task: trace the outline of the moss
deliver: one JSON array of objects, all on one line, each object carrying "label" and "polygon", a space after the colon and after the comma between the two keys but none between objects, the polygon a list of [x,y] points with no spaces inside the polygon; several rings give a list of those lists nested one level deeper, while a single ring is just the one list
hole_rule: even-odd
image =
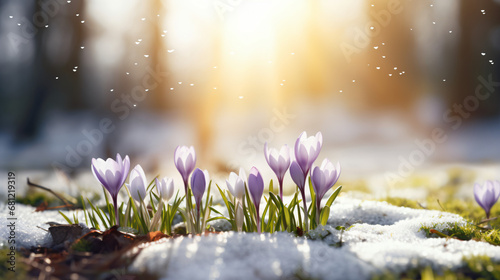
[{"label": "moss", "polygon": [[59,200],[51,194],[46,192],[38,191],[31,189],[27,191],[26,195],[22,196],[17,196],[16,201],[18,203],[24,204],[26,205],[37,206],[41,204],[41,203],[45,201],[50,206],[52,206],[56,204]]},{"label": "moss", "polygon": [[84,239],[80,239],[79,241],[74,243],[71,247],[72,250],[78,252],[90,252],[91,250],[91,243],[88,241]]},{"label": "moss", "polygon": [[433,227],[427,227],[425,226],[421,227],[421,230],[425,231],[427,237],[437,237],[454,238],[467,241],[472,240],[487,242],[491,244],[496,246],[500,245],[500,233],[498,229],[484,229],[472,224],[468,224],[464,226],[460,226],[456,224],[448,224],[449,227],[444,230],[440,232],[433,231]]},{"label": "moss", "polygon": [[[382,200],[397,206],[402,206],[411,208],[420,209],[425,205],[426,209],[443,211],[458,214],[469,222],[466,226],[461,226],[454,224],[450,224],[448,228],[442,232],[444,235],[443,237],[457,238],[461,240],[474,240],[486,242],[495,245],[500,245],[500,219],[493,220],[488,222],[488,228],[486,228],[486,223],[479,224],[485,217],[485,211],[473,200],[463,200],[451,197],[443,200],[438,200],[434,198],[429,198],[425,201],[419,202],[408,199],[390,197]],[[492,208],[491,217],[496,217],[500,216],[500,206],[496,205]],[[428,237],[438,237],[437,233],[430,233],[431,227],[423,227],[420,229],[426,231]]]},{"label": "moss", "polygon": [[[401,206],[418,209],[422,209],[424,205],[426,209],[444,211],[457,214],[470,221],[473,223],[478,223],[485,219],[485,212],[475,201],[470,199],[466,200],[452,198],[440,200],[433,198],[429,198],[424,201],[420,202],[413,200],[402,198],[389,197],[381,200],[396,206]],[[491,217],[496,217],[500,216],[500,205],[495,205],[491,210]],[[489,222],[492,228],[500,228],[500,220],[496,219]]]},{"label": "moss", "polygon": [[416,268],[408,270],[403,273],[399,274],[393,272],[387,271],[381,274],[373,276],[372,279],[376,280],[387,279],[389,280],[394,279],[402,279],[407,280],[411,279],[434,280],[460,280],[483,279],[500,279],[500,263],[496,263],[486,256],[476,256],[469,258],[464,258],[463,266],[453,270],[435,271],[429,266],[420,268]]},{"label": "moss", "polygon": [[366,182],[364,179],[357,179],[359,180],[344,181],[340,181],[335,185],[340,186],[340,185],[344,186],[348,186],[348,189],[344,189],[350,191],[355,191],[365,193],[371,193],[371,191]]},{"label": "moss", "polygon": [[417,201],[416,201],[404,198],[394,197],[388,197],[386,198],[381,200],[381,201],[385,201],[390,204],[401,207],[405,207],[417,209],[422,209],[422,205],[421,207]]},{"label": "moss", "polygon": [[468,184],[473,185],[475,178],[476,180],[476,175],[474,171],[467,169],[459,167],[452,167],[447,170],[447,175],[448,173],[449,179],[447,185],[453,186],[455,187],[459,186],[463,184]]},{"label": "moss", "polygon": [[10,257],[7,255],[11,252],[10,249],[0,249],[0,263],[3,265],[0,265],[0,279],[26,279],[29,270],[28,265],[23,262],[21,256],[18,251],[16,253],[15,268],[15,272],[9,271],[10,264],[8,262]]}]

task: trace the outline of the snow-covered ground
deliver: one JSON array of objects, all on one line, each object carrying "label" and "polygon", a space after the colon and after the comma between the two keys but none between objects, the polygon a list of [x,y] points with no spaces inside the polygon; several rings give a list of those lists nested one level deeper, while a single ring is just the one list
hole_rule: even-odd
[{"label": "snow-covered ground", "polygon": [[[344,196],[338,198],[334,204],[327,226],[311,232],[312,239],[295,237],[287,233],[267,234],[226,232],[207,236],[187,237],[172,239],[164,239],[154,243],[146,244],[131,266],[131,270],[138,272],[147,271],[168,279],[291,279],[297,276],[304,276],[316,279],[367,279],[374,275],[388,270],[398,272],[417,267],[432,266],[437,269],[454,269],[461,265],[464,257],[486,255],[496,261],[500,261],[500,248],[483,242],[436,238],[427,238],[420,228],[427,225],[441,231],[451,223],[463,224],[467,222],[457,215],[443,212],[392,206],[384,202],[364,201]],[[25,247],[50,244],[51,238],[47,232],[37,227],[47,228],[46,222],[52,221],[64,223],[63,218],[55,211],[35,212],[33,207],[17,205],[16,243]],[[3,229],[0,233],[0,244],[5,245],[9,233]],[[1,204],[0,211],[2,217],[7,217],[7,208]],[[342,233],[334,228],[340,225],[351,228]],[[2,218],[2,228],[7,219]],[[341,239],[342,247],[337,246]]]}]

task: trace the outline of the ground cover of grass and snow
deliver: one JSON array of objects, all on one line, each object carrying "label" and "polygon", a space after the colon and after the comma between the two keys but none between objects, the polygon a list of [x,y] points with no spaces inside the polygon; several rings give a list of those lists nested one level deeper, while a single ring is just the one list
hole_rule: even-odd
[{"label": "ground cover of grass and snow", "polygon": [[[345,195],[338,198],[334,204],[327,226],[310,232],[310,238],[297,237],[289,233],[266,234],[226,232],[206,236],[180,237],[173,239],[162,239],[156,242],[140,245],[141,250],[127,271],[136,274],[145,273],[167,279],[346,279],[368,279],[389,272],[395,275],[403,274],[407,271],[431,267],[434,271],[459,270],[464,264],[464,260],[480,256],[486,256],[496,263],[500,262],[500,247],[477,241],[465,241],[449,238],[429,238],[421,227],[444,231],[454,225],[465,226],[468,222],[458,215],[440,211],[399,207],[384,202],[360,200]],[[39,228],[48,228],[47,222],[66,222],[56,211],[33,212],[35,208],[18,204],[16,212],[17,216],[16,239],[18,246],[28,247],[40,245],[49,246],[52,241],[49,233]],[[3,229],[0,233],[0,244],[6,246],[7,232]],[[5,206],[1,205],[0,212],[4,217],[8,214]]]}]

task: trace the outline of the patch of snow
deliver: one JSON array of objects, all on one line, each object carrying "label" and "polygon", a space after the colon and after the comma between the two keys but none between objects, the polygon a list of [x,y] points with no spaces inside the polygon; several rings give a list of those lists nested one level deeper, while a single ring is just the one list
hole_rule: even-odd
[{"label": "patch of snow", "polygon": [[[0,232],[0,247],[15,245],[18,248],[23,247],[28,248],[39,245],[42,246],[50,246],[52,242],[52,238],[48,231],[49,225],[45,224],[48,222],[55,222],[63,224],[68,224],[58,211],[53,211],[35,212],[35,208],[21,204],[16,204],[15,214],[16,220],[14,220],[15,224],[15,244],[10,244],[8,243],[10,232],[7,227],[12,220],[7,220],[9,211],[6,204],[0,202],[0,207],[1,225],[2,229]],[[72,217],[73,212],[67,211],[61,211],[66,215]]]},{"label": "patch of snow", "polygon": [[[309,232],[314,240],[294,237],[287,233],[267,234],[225,232],[217,235],[169,240],[164,240],[157,244],[146,246],[132,265],[132,270],[140,272],[145,271],[157,274],[164,279],[236,279],[292,279],[298,275],[320,279],[368,279],[375,274],[388,270],[399,272],[407,269],[431,265],[437,269],[453,269],[461,265],[464,257],[486,255],[495,260],[500,260],[500,248],[483,242],[451,240],[440,238],[427,238],[420,228],[425,225],[440,230],[448,228],[448,223],[463,225],[467,222],[458,215],[444,212],[397,207],[384,202],[366,201],[343,197],[339,197],[332,207],[331,217],[326,226]],[[343,232],[335,229],[337,225],[353,226]],[[342,239],[342,247],[333,247]],[[188,269],[196,266],[196,270]]]},{"label": "patch of snow", "polygon": [[165,240],[157,244],[146,247],[139,255],[132,265],[131,270],[139,272],[147,271],[157,273],[163,279],[290,279],[296,274],[317,279],[366,279],[374,272],[374,268],[348,251],[342,249],[338,250],[333,249],[323,242],[309,240],[302,238],[296,238],[286,233],[269,234],[243,233],[228,232],[216,235],[190,238],[179,238],[172,240]]}]

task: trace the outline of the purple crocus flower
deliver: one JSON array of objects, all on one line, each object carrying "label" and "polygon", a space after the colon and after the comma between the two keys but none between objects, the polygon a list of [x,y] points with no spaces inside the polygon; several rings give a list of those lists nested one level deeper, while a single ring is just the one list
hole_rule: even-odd
[{"label": "purple crocus flower", "polygon": [[279,151],[273,148],[269,149],[266,141],[264,148],[265,157],[267,162],[276,175],[278,179],[280,190],[280,197],[283,201],[283,182],[284,176],[290,165],[290,154],[289,149],[287,145],[283,145]]},{"label": "purple crocus flower", "polygon": [[319,225],[319,216],[321,208],[321,201],[325,194],[337,181],[340,175],[340,165],[338,162],[336,167],[326,158],[322,163],[320,167],[316,166],[313,170],[311,176],[312,185],[316,195],[316,221]]},{"label": "purple crocus flower", "polygon": [[489,219],[490,215],[490,211],[492,207],[496,202],[500,196],[500,181],[491,181],[487,180],[482,186],[477,183],[474,186],[474,194],[476,202],[483,208],[486,213],[486,218]]},{"label": "purple crocus flower", "polygon": [[128,175],[130,167],[130,161],[128,155],[122,160],[121,156],[117,153],[116,161],[109,157],[105,162],[102,158],[94,159],[93,157],[91,167],[92,171],[95,177],[106,189],[111,195],[115,210],[116,224],[119,225],[118,211],[117,198],[119,191],[123,185]]},{"label": "purple crocus flower", "polygon": [[294,150],[297,163],[302,169],[306,178],[313,163],[317,158],[320,152],[322,145],[322,135],[320,131],[314,136],[307,137],[307,134],[304,130],[296,141]]},{"label": "purple crocus flower", "polygon": [[[303,206],[304,214],[304,219],[306,231],[308,231],[308,211],[305,194],[305,187],[306,175],[296,161],[293,161],[290,166],[290,174],[293,180],[299,189],[301,193]],[[297,210],[300,211],[300,209]]]},{"label": "purple crocus flower", "polygon": [[292,179],[301,191],[302,192],[304,191],[305,183],[305,176],[302,169],[301,168],[296,161],[293,161],[290,166],[290,174],[292,178]]},{"label": "purple crocus flower", "polygon": [[207,180],[206,179],[205,174],[201,169],[197,168],[198,169],[195,169],[191,177],[191,187],[193,195],[194,196],[197,208],[199,208],[200,204],[202,198],[206,188],[206,184]]},{"label": "purple crocus flower", "polygon": [[207,183],[209,180],[208,176],[208,172],[205,171],[205,172],[198,168],[196,169],[195,169],[191,177],[191,187],[193,195],[195,199],[196,207],[197,211],[196,222],[196,231],[199,232],[201,231],[200,218],[200,213],[201,201],[207,185]]},{"label": "purple crocus flower", "polygon": [[193,146],[188,147],[186,146],[178,146],[174,153],[174,162],[176,167],[180,173],[182,177],[184,182],[185,190],[187,196],[188,183],[188,179],[195,166],[196,162],[196,156],[195,151]]},{"label": "purple crocus flower", "polygon": [[250,171],[250,174],[248,180],[248,186],[249,192],[255,207],[256,211],[257,228],[259,233],[261,232],[260,227],[260,219],[259,210],[260,202],[263,192],[264,188],[264,184],[263,179],[260,173],[256,167],[252,167]]}]

